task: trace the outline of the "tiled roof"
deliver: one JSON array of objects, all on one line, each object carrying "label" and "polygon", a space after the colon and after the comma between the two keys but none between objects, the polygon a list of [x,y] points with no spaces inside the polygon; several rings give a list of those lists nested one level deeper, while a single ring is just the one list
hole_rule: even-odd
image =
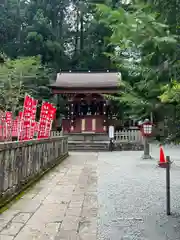
[{"label": "tiled roof", "polygon": [[118,83],[120,78],[121,78],[121,74],[119,73],[113,73],[109,72],[105,73],[95,73],[89,72],[91,73],[58,73],[57,75],[56,82],[52,84],[51,83],[51,87],[65,88],[114,88],[118,87]]}]

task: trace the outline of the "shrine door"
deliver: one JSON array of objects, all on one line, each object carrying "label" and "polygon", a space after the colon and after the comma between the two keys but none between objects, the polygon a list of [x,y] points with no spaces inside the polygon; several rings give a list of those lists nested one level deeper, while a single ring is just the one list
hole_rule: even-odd
[{"label": "shrine door", "polygon": [[86,116],[86,117],[81,119],[81,132],[91,132],[93,133],[104,132],[103,125],[103,121],[102,119],[95,116]]}]

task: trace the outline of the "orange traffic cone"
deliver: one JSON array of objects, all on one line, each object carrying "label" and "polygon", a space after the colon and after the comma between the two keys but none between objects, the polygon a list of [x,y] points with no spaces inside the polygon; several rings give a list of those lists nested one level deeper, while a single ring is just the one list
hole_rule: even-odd
[{"label": "orange traffic cone", "polygon": [[159,167],[161,167],[165,168],[167,165],[166,159],[165,158],[164,151],[161,145],[160,146],[160,150],[159,163],[158,162]]}]

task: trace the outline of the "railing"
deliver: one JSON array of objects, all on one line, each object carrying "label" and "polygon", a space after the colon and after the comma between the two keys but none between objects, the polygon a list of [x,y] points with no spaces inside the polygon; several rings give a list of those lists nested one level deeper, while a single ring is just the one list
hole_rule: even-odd
[{"label": "railing", "polygon": [[142,138],[140,130],[136,129],[138,130],[134,129],[127,129],[129,130],[124,130],[116,131],[114,135],[116,136],[114,138],[115,142],[142,142]]},{"label": "railing", "polygon": [[5,202],[10,199],[24,189],[25,186],[33,182],[45,172],[50,169],[57,164],[68,155],[68,141],[67,137],[61,137],[55,137],[47,139],[25,141],[19,142],[10,142],[0,143],[0,207],[2,207]]},{"label": "railing", "polygon": [[[114,138],[115,142],[127,142],[140,143],[142,142],[142,138],[141,133],[139,129],[136,129],[132,128],[134,129],[129,128],[131,129],[126,129],[118,131],[115,131]],[[51,131],[51,137],[54,137],[63,136],[63,132],[61,131]],[[107,133],[107,136],[104,136],[103,139],[105,141],[109,141],[109,138]],[[98,139],[100,142],[99,136]],[[101,139],[102,141],[102,136]]]}]

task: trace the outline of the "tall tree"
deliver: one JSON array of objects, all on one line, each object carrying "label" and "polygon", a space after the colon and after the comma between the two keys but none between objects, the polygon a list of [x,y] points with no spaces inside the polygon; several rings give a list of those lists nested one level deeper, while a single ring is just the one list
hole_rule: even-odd
[{"label": "tall tree", "polygon": [[76,69],[83,70],[93,69],[95,70],[111,68],[112,67],[108,56],[104,55],[104,52],[111,52],[111,48],[108,46],[107,37],[109,34],[109,29],[102,24],[98,24],[98,16],[95,10],[95,4],[99,2],[104,2],[106,1],[88,0],[84,1],[76,0],[62,0],[44,1],[6,0],[4,6],[0,6],[0,25],[0,42],[1,50],[11,57],[41,55],[43,63],[47,63],[57,71],[61,70]]},{"label": "tall tree", "polygon": [[[112,32],[110,39],[110,41],[114,49],[114,53],[111,57],[116,60],[117,64],[122,72],[123,79],[121,92],[119,100],[127,103],[131,108],[131,113],[139,117],[149,117],[151,112],[156,111],[159,106],[159,96],[161,92],[161,86],[164,82],[166,83],[170,82],[169,75],[169,68],[173,69],[174,63],[172,56],[176,48],[176,37],[171,34],[168,26],[162,23],[162,21],[158,20],[156,12],[153,12],[149,5],[130,5],[122,7],[122,6],[115,10],[107,6],[103,5],[99,6],[100,11],[103,15],[102,21],[106,23],[111,28]],[[167,61],[169,66],[167,70],[166,65]]]}]

